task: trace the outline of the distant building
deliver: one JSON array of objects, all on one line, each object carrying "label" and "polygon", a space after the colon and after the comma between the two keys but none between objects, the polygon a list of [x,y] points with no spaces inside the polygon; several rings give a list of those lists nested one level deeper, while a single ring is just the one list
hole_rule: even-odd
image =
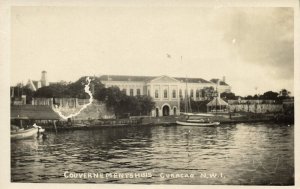
[{"label": "distant building", "polygon": [[38,81],[29,79],[26,85],[27,86],[33,91],[35,91],[40,88],[46,86],[50,85],[49,84],[49,83],[47,79],[47,73],[46,71],[42,71],[41,76],[41,80]]},{"label": "distant building", "polygon": [[114,75],[102,75],[100,78],[101,82],[107,87],[117,86],[117,87],[126,94],[130,96],[142,95],[146,95],[150,96],[154,99],[155,105],[155,109],[151,113],[152,116],[157,116],[180,115],[180,99],[187,97],[189,97],[196,101],[206,100],[212,96],[209,96],[205,93],[206,89],[221,90],[221,93],[225,91],[230,92],[231,88],[225,81],[220,82],[218,87],[218,82],[214,82],[205,80],[201,78],[188,78],[180,77],[158,76],[136,76]]},{"label": "distant building", "polygon": [[210,82],[217,84],[218,84],[219,81],[218,91],[220,94],[224,92],[228,92],[227,93],[231,92],[231,87],[226,83],[226,79],[224,75],[222,80],[216,79],[211,79]]}]

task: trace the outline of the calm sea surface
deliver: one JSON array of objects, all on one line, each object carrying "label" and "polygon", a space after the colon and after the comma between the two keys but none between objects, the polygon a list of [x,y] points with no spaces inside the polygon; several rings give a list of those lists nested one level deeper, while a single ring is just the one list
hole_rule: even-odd
[{"label": "calm sea surface", "polygon": [[48,131],[48,139],[34,139],[15,141],[11,141],[11,182],[65,183],[108,183],[171,184],[220,184],[243,185],[294,185],[294,126],[261,123],[249,124],[241,124],[223,125],[219,127],[161,126],[149,126],[118,128],[109,128],[94,130],[65,131],[57,134]]}]

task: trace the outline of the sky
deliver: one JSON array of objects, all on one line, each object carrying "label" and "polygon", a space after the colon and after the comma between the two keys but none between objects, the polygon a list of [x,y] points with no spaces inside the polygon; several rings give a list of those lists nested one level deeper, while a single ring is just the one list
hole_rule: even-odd
[{"label": "sky", "polygon": [[69,81],[74,81],[83,76],[99,76],[104,74],[113,75],[134,75],[157,76],[164,75],[182,77],[198,77],[208,80],[225,76],[228,84],[232,87],[232,91],[238,95],[245,95],[262,94],[267,91],[278,91],[284,88],[294,93],[294,15],[292,8],[253,8],[165,7],[36,7],[13,7],[11,11],[11,85],[21,82],[27,83],[28,79],[39,80],[41,76],[41,71],[46,70],[48,75],[48,80],[54,82],[62,80]]}]

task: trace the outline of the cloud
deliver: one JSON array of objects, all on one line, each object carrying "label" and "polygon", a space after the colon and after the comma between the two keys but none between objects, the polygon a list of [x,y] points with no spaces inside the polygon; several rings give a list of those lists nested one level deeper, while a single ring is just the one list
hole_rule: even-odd
[{"label": "cloud", "polygon": [[[279,79],[293,79],[294,65],[294,31],[293,8],[248,8],[246,9],[241,9],[225,14],[228,22],[222,22],[228,25],[222,24],[221,26],[225,28],[223,40],[232,47],[234,45],[237,47],[236,52],[239,57],[239,61],[243,61],[243,63],[256,64],[262,67],[260,69],[269,69],[268,74],[274,78]],[[234,39],[235,43],[231,43]]]}]

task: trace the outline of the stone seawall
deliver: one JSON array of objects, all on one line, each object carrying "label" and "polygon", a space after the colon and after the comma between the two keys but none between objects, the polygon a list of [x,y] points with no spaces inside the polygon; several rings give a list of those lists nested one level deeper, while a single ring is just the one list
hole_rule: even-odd
[{"label": "stone seawall", "polygon": [[[72,120],[84,120],[105,119],[110,119],[115,118],[115,117],[114,113],[108,110],[107,109],[105,104],[101,103],[97,102],[94,102],[86,108],[81,111],[77,116],[72,117]],[[67,106],[62,106],[54,107],[53,105],[53,109],[58,110],[65,116],[67,116],[71,114],[75,114],[80,111],[80,109],[85,105],[78,105],[75,107],[76,106],[71,107]]]},{"label": "stone seawall", "polygon": [[[80,111],[83,107],[85,105],[89,103],[89,99],[66,98],[65,98],[34,98],[32,101],[32,105],[35,106],[48,106],[52,107],[53,111],[56,110],[60,111],[64,116],[67,116],[71,114],[74,114]],[[115,118],[115,116],[113,112],[108,110],[107,109],[105,104],[100,102],[96,100],[93,100],[92,104],[88,106],[83,110],[76,116],[71,118],[73,119],[71,120],[79,120],[100,119],[110,119]]]}]

